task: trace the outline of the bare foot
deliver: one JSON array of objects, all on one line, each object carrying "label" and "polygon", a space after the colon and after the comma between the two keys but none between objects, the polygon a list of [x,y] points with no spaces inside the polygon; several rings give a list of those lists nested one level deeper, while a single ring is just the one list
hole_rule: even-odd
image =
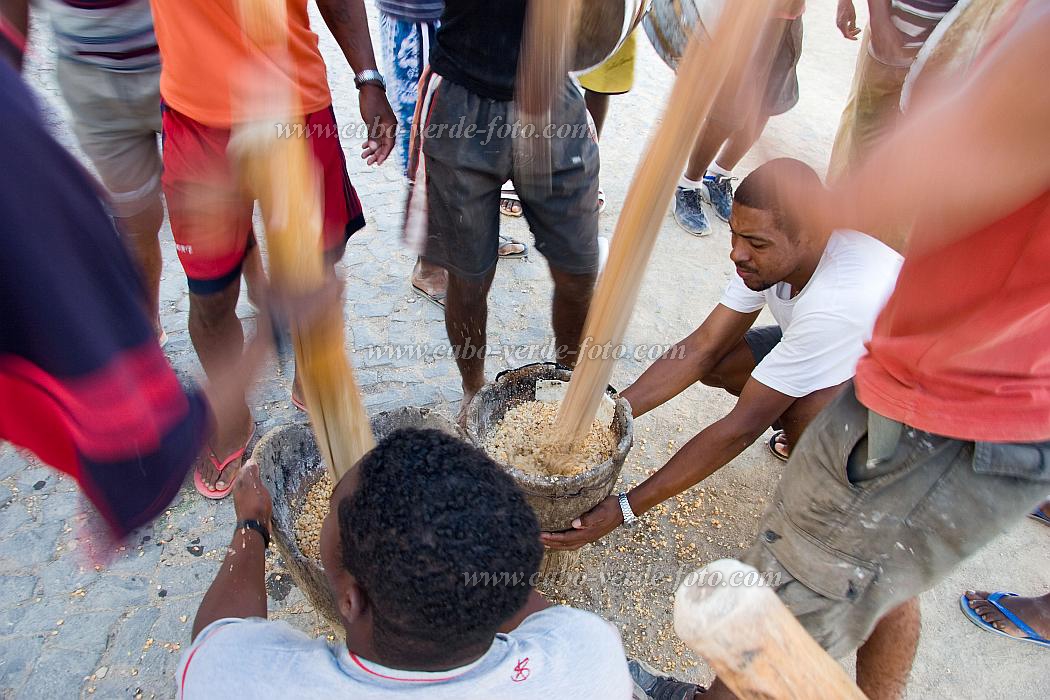
[{"label": "bare foot", "polygon": [[527,250],[527,246],[520,242],[505,236],[500,236],[500,246],[498,249],[498,256],[503,257],[518,257],[523,255]]},{"label": "bare foot", "polygon": [[500,200],[500,211],[505,215],[515,217],[521,216],[522,212],[522,208],[520,200],[505,198]]},{"label": "bare foot", "polygon": [[418,259],[412,273],[411,280],[412,285],[420,289],[432,297],[444,297],[447,291],[448,281],[448,274],[445,269]]},{"label": "bare foot", "polygon": [[[1040,597],[1004,596],[998,600],[999,604],[1020,619],[1044,639],[1050,638],[1050,593]],[[1011,636],[1022,638],[1027,636],[1011,622],[993,605],[987,599],[990,593],[985,591],[967,591],[965,595],[970,608],[996,629]]]}]

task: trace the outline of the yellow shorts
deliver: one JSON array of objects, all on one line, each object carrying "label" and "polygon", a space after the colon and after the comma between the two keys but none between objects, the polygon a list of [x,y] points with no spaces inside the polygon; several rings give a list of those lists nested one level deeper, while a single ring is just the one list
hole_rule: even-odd
[{"label": "yellow shorts", "polygon": [[614,95],[628,92],[632,89],[634,81],[634,70],[636,54],[636,32],[632,32],[618,50],[597,67],[579,78],[580,84],[589,91],[598,93]]}]

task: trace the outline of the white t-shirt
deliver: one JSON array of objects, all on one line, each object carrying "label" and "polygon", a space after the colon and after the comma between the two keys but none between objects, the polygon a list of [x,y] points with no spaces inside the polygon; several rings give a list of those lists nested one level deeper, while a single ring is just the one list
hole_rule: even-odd
[{"label": "white t-shirt", "polygon": [[617,629],[601,618],[589,612],[558,606],[532,614],[510,634],[498,634],[487,654],[467,666],[444,672],[410,672],[387,668],[350,653],[344,643],[311,638],[285,623],[258,619],[222,619],[206,627],[183,656],[175,675],[183,699],[212,698],[219,700],[274,697],[362,700],[414,697],[432,700],[601,698],[629,700],[634,689]]},{"label": "white t-shirt", "polygon": [[752,291],[735,273],[723,295],[721,304],[740,313],[756,312],[767,305],[783,332],[783,339],[755,368],[751,378],[781,393],[797,398],[841,383],[853,377],[857,362],[865,352],[864,345],[870,338],[875,320],[894,288],[903,258],[889,247],[869,236],[853,231],[839,230],[832,234],[814,274],[804,288],[792,299],[790,285],[781,282],[762,292]]}]

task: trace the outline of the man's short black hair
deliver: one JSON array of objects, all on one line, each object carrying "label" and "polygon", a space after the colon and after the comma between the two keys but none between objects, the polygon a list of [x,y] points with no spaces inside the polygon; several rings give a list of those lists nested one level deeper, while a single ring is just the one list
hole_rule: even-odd
[{"label": "man's short black hair", "polygon": [[[530,580],[537,571],[542,555],[537,518],[512,479],[485,453],[459,439],[436,430],[403,429],[390,434],[360,461],[357,489],[337,504],[343,563],[366,592],[373,607],[377,641],[452,651],[490,642],[498,627],[521,609],[530,593]],[[477,574],[488,574],[489,580],[472,578]]]},{"label": "man's short black hair", "polygon": [[765,163],[754,170],[744,178],[736,190],[734,196],[735,203],[754,209],[771,212],[777,225],[792,237],[798,236],[798,224],[788,215],[779,183],[787,179],[809,180],[811,184],[821,185],[820,178],[810,166],[798,160],[790,158],[778,158]]}]

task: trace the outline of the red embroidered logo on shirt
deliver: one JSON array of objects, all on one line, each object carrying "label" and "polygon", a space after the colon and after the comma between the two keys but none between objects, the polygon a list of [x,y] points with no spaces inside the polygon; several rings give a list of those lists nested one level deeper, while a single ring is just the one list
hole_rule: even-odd
[{"label": "red embroidered logo on shirt", "polygon": [[514,674],[512,677],[513,682],[523,682],[528,678],[531,672],[527,667],[530,658],[526,657],[526,658],[519,660],[514,669]]}]

